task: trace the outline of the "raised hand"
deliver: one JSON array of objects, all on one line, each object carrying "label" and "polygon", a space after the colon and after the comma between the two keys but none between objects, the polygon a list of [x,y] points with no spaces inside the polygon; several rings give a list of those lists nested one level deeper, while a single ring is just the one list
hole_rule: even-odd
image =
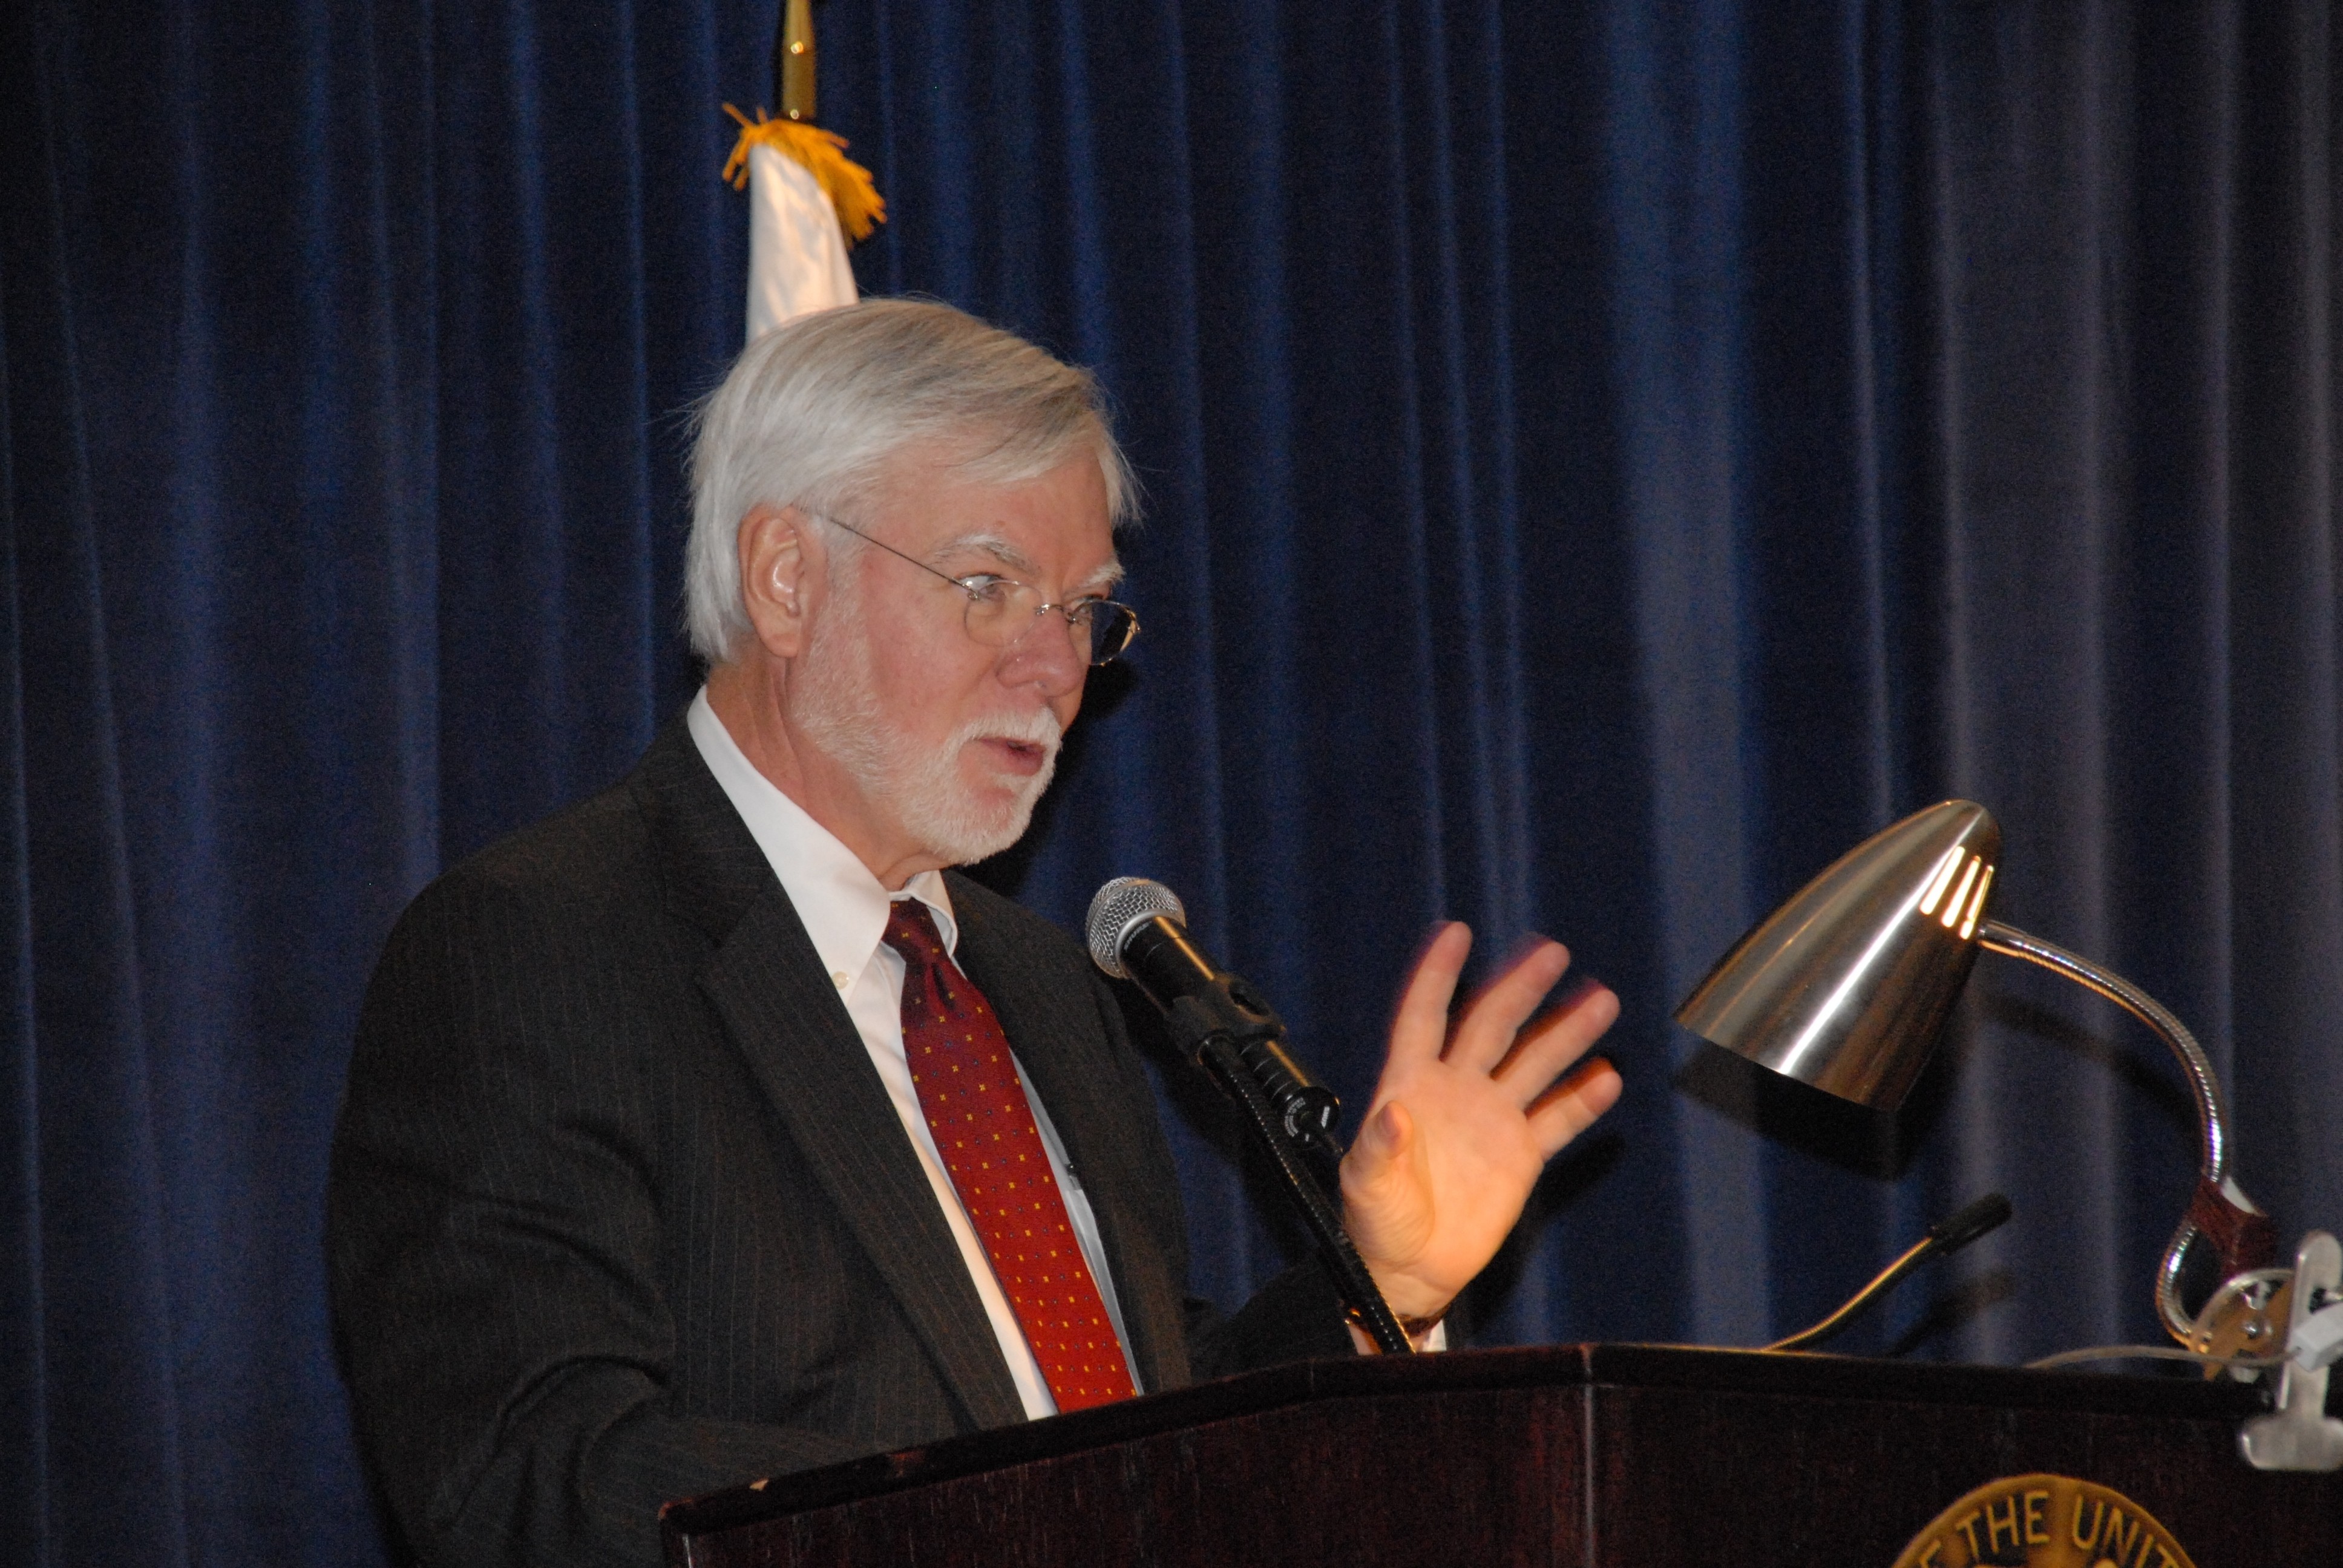
[{"label": "raised hand", "polygon": [[1552,1012],[1530,1021],[1571,960],[1561,944],[1542,940],[1490,982],[1451,1031],[1448,1010],[1472,939],[1468,928],[1454,922],[1439,930],[1418,961],[1399,1003],[1384,1067],[1364,1123],[1341,1169],[1346,1228],[1393,1311],[1403,1318],[1435,1317],[1483,1270],[1511,1231],[1546,1161],[1615,1102],[1623,1085],[1616,1070],[1599,1057],[1571,1069],[1618,1015],[1617,998],[1605,988],[1593,985]]}]

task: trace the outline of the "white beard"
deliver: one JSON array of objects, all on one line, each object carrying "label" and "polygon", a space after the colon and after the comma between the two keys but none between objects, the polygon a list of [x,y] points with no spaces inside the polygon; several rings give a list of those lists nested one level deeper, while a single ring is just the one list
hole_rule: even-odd
[{"label": "white beard", "polygon": [[[797,718],[808,739],[852,779],[868,799],[890,807],[900,826],[925,849],[950,865],[980,860],[1009,848],[1025,833],[1035,805],[1051,781],[1063,729],[1051,709],[972,719],[960,726],[937,749],[925,749],[883,712],[873,688],[866,646],[851,631],[852,611],[842,602],[814,621],[804,663],[805,679]],[[1003,775],[997,781],[1011,792],[1005,801],[988,801],[967,786],[960,770],[962,754],[971,742],[998,739],[1035,745],[1042,751],[1041,766],[1030,776]]]}]

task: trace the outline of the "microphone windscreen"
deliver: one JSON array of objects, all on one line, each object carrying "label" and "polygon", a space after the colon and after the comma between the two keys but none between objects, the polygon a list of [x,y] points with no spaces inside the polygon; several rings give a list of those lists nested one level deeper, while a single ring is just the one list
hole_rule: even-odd
[{"label": "microphone windscreen", "polygon": [[1130,978],[1121,958],[1122,940],[1133,926],[1156,916],[1166,916],[1184,925],[1184,907],[1176,894],[1159,881],[1139,877],[1119,877],[1102,885],[1091,900],[1086,922],[1087,941],[1094,962],[1106,973],[1118,979]]},{"label": "microphone windscreen", "polygon": [[1975,1201],[1931,1228],[1928,1233],[1939,1255],[1959,1250],[2006,1222],[2012,1216],[2012,1206],[2005,1194],[1995,1192]]}]

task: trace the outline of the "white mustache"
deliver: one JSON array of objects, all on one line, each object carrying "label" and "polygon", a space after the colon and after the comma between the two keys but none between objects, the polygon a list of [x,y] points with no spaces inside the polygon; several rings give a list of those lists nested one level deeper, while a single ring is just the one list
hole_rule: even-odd
[{"label": "white mustache", "polygon": [[964,744],[982,740],[1001,740],[1040,746],[1048,757],[1054,758],[1061,744],[1064,729],[1053,711],[1044,707],[1021,715],[1004,715],[971,720],[960,727],[949,740],[949,749],[955,752]]}]

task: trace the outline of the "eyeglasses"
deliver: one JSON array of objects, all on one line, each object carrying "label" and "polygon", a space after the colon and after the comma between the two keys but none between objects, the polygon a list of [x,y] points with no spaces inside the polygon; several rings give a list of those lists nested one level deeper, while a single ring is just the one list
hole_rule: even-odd
[{"label": "eyeglasses", "polygon": [[955,587],[965,595],[964,625],[970,638],[981,644],[1001,648],[1017,642],[1042,615],[1054,611],[1064,618],[1076,652],[1091,667],[1106,666],[1122,654],[1138,635],[1140,626],[1135,611],[1128,606],[1093,595],[1061,603],[1044,602],[1038,588],[988,572],[953,578],[828,514],[811,514]]}]

